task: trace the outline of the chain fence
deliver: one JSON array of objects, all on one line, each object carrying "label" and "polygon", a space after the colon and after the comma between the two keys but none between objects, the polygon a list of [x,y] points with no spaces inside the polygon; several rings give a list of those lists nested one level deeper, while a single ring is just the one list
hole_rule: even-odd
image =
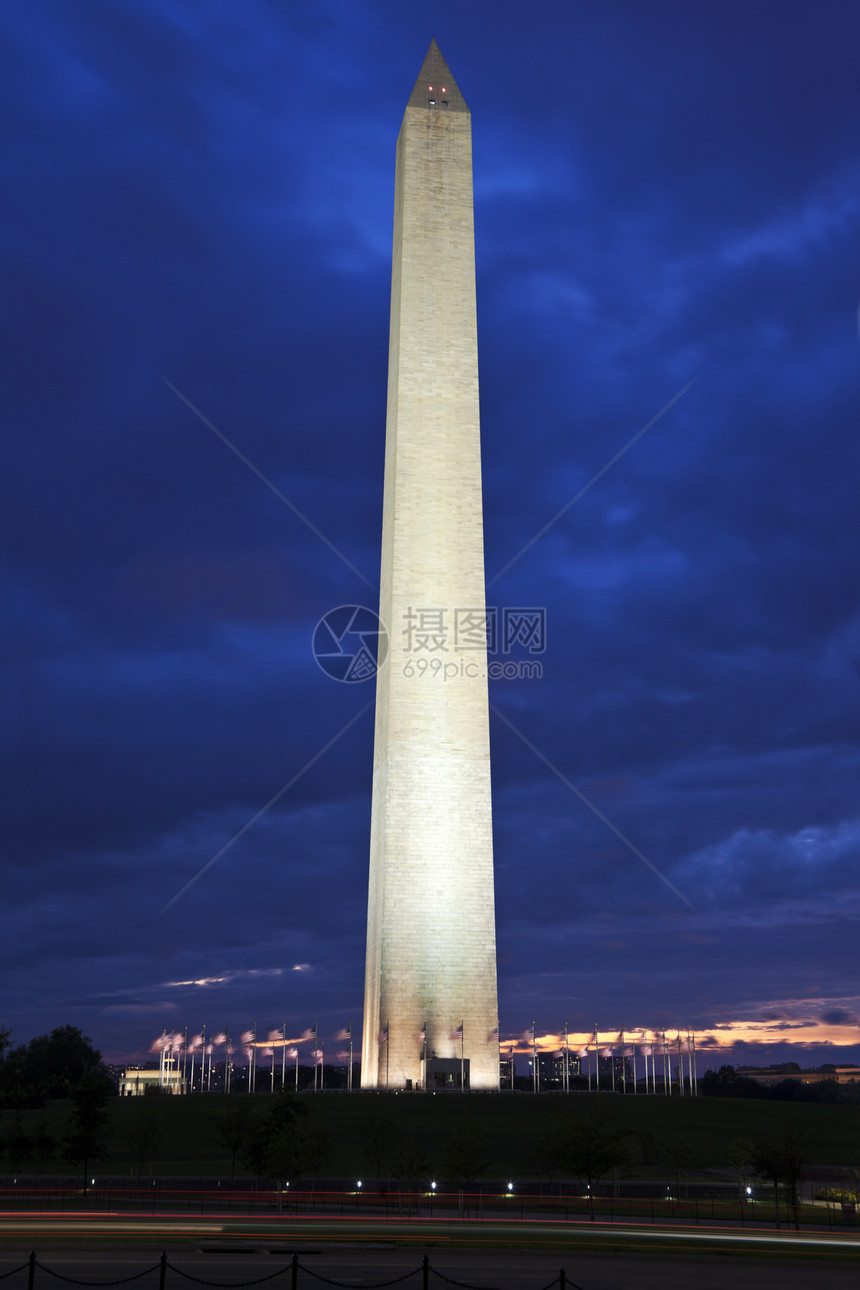
[{"label": "chain fence", "polygon": [[[281,1278],[290,1280],[290,1290],[298,1290],[299,1273],[343,1290],[381,1290],[414,1278],[421,1277],[421,1290],[429,1290],[432,1277],[460,1290],[499,1290],[495,1287],[458,1281],[432,1266],[427,1255],[423,1257],[421,1264],[396,1278],[374,1283],[365,1280],[349,1282],[331,1279],[302,1264],[297,1253],[293,1254],[289,1263],[264,1276],[248,1280],[224,1282],[208,1280],[190,1273],[170,1262],[166,1253],[162,1252],[158,1262],[132,1275],[111,1280],[87,1280],[69,1276],[41,1262],[35,1252],[31,1252],[27,1261],[0,1275],[0,1279],[26,1274],[28,1290],[34,1290],[37,1282],[49,1277],[74,1286],[96,1288],[119,1287],[149,1277],[158,1277],[158,1290],[166,1290],[168,1274],[217,1290],[242,1290]],[[557,1276],[540,1290],[583,1290],[568,1278],[562,1267]]]}]

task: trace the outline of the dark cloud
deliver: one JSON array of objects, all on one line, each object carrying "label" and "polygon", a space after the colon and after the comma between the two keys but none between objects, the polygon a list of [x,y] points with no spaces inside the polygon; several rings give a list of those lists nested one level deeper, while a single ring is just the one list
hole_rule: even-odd
[{"label": "dark cloud", "polygon": [[491,579],[694,376],[697,382],[490,589],[495,605],[545,605],[549,632],[541,680],[492,682],[492,701],[695,906],[694,913],[495,717],[492,723],[503,1032],[562,1022],[720,1027],[763,998],[770,1023],[796,1024],[784,1000],[808,1000],[823,1024],[852,1026],[853,1014],[826,1001],[859,995],[855,952],[860,611],[857,604],[860,221],[854,6],[834,0],[826,17],[768,2],[693,9],[674,0],[576,10],[552,3],[529,15],[502,3],[489,33],[482,11],[442,2],[433,30],[389,0],[280,9],[263,4],[82,3],[71,11],[50,1],[6,15],[0,115],[8,145],[3,227],[6,466],[0,521],[4,610],[5,919],[0,944],[10,1021],[19,1036],[63,1022],[82,1023],[108,1053],[142,1052],[164,1025],[262,1018],[339,1026],[360,1016],[372,724],[367,713],[165,915],[158,912],[360,709],[371,693],[333,684],[314,665],[309,646],[315,622],[333,605],[374,602],[374,595],[160,380],[163,374],[374,584],[379,560],[394,143],[404,103],[431,35],[438,38],[473,112],[487,564]]},{"label": "dark cloud", "polygon": [[844,1009],[837,1008],[827,1010],[820,1014],[820,1021],[828,1025],[835,1026],[858,1026],[859,1022],[856,1016]]}]

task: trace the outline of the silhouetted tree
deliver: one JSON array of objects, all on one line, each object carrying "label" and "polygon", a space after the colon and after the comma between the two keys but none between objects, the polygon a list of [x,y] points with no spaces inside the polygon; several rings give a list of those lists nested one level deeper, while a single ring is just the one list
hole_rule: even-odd
[{"label": "silhouetted tree", "polygon": [[388,1113],[374,1113],[367,1118],[361,1128],[360,1139],[364,1156],[377,1183],[391,1175],[394,1158],[400,1146],[400,1134],[398,1126]]},{"label": "silhouetted tree", "polygon": [[591,1218],[594,1222],[594,1192],[601,1178],[624,1163],[627,1157],[624,1131],[618,1128],[598,1101],[587,1109],[583,1117],[569,1125],[559,1136],[557,1159],[562,1170],[588,1187]]},{"label": "silhouetted tree", "polygon": [[271,1102],[265,1114],[254,1119],[241,1153],[242,1160],[258,1177],[271,1179],[276,1183],[279,1213],[282,1209],[283,1188],[297,1177],[312,1172],[318,1173],[330,1150],[330,1143],[326,1131],[307,1119],[307,1108],[291,1094],[282,1092]]},{"label": "silhouetted tree", "polygon": [[125,1141],[132,1164],[133,1171],[138,1177],[144,1173],[158,1155],[161,1147],[162,1135],[157,1109],[143,1097],[140,1105],[134,1107],[129,1117],[125,1137]]},{"label": "silhouetted tree", "polygon": [[685,1138],[674,1138],[664,1141],[661,1148],[661,1155],[663,1160],[672,1172],[675,1182],[676,1194],[680,1200],[682,1175],[684,1178],[686,1195],[686,1173],[692,1157],[692,1152],[689,1144]]},{"label": "silhouetted tree", "polygon": [[71,1132],[63,1142],[62,1149],[64,1158],[71,1163],[82,1166],[83,1190],[87,1189],[88,1166],[102,1157],[107,1150],[107,1136],[108,1116],[106,1105],[113,1092],[112,1083],[100,1066],[84,1070],[72,1094]]},{"label": "silhouetted tree", "polygon": [[456,1127],[445,1148],[443,1162],[446,1177],[455,1182],[469,1186],[486,1173],[489,1163],[489,1143],[485,1134],[469,1120],[465,1120]]},{"label": "silhouetted tree", "polygon": [[104,1073],[100,1054],[78,1028],[70,1026],[57,1027],[49,1034],[35,1037],[26,1044],[7,1050],[0,1068],[0,1093],[4,1105],[24,1107],[42,1105],[44,1100],[69,1097],[87,1071],[99,1070]]},{"label": "silhouetted tree", "polygon": [[737,1137],[728,1141],[725,1150],[726,1160],[737,1170],[739,1191],[739,1198],[743,1201],[747,1173],[752,1167],[752,1145],[747,1138]]},{"label": "silhouetted tree", "polygon": [[212,1117],[212,1123],[217,1137],[231,1154],[231,1166],[230,1183],[234,1182],[237,1157],[245,1145],[251,1131],[254,1120],[254,1105],[245,1095],[235,1095],[225,1098]]},{"label": "silhouetted tree", "polygon": [[780,1227],[779,1208],[779,1185],[783,1182],[787,1204],[793,1206],[795,1228],[799,1227],[797,1211],[799,1185],[802,1169],[807,1157],[807,1142],[805,1133],[786,1128],[780,1137],[754,1140],[752,1144],[751,1163],[755,1172],[773,1182],[776,1226]]}]

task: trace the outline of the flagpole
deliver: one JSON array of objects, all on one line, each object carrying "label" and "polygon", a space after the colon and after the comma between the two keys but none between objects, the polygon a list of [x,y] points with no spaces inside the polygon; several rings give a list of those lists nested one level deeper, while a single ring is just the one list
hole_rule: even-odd
[{"label": "flagpole", "polygon": [[460,1060],[461,1070],[461,1092],[465,1092],[464,1075],[464,1024],[461,1019],[460,1027],[461,1049],[461,1056]]},{"label": "flagpole", "polygon": [[622,1076],[622,1091],[626,1096],[627,1088],[627,1068],[625,1048],[625,1031],[623,1026],[620,1033],[621,1041],[620,1048],[621,1046],[622,1066],[621,1070]]},{"label": "flagpole", "polygon": [[422,1047],[423,1077],[423,1086],[425,1093],[428,1087],[427,1074],[427,1020],[425,1016],[422,1031],[423,1036]]},{"label": "flagpole", "polygon": [[599,1093],[600,1089],[599,1066],[599,1033],[597,1023],[595,1023],[594,1037],[595,1045],[595,1091]]},{"label": "flagpole", "polygon": [[390,1067],[389,1063],[390,1045],[390,1025],[389,1021],[386,1021],[385,1033],[386,1037],[386,1091],[389,1091],[389,1077]]},{"label": "flagpole", "polygon": [[566,1020],[565,1025],[564,1055],[563,1074],[563,1088],[565,1093],[569,1092],[569,1068],[568,1045],[568,1024]]},{"label": "flagpole", "polygon": [[347,1083],[348,1091],[352,1092],[353,1084],[353,1045],[352,1022],[350,1019],[349,1026],[349,1058],[348,1079]]},{"label": "flagpole", "polygon": [[695,1032],[692,1032],[693,1071],[694,1089],[694,1095],[698,1096],[697,1064],[696,1061],[696,1053]]},{"label": "flagpole", "polygon": [[282,1026],[282,1038],[283,1042],[282,1061],[282,1080],[281,1091],[285,1092],[286,1058],[286,1024],[284,1019]]},{"label": "flagpole", "polygon": [[533,1020],[532,1029],[533,1065],[533,1092],[537,1093],[539,1090],[539,1080],[537,1060],[536,1037],[536,1022]]}]

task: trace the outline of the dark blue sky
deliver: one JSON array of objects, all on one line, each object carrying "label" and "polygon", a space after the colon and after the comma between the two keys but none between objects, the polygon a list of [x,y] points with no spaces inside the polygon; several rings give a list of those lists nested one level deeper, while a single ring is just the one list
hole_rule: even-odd
[{"label": "dark blue sky", "polygon": [[395,137],[430,39],[437,38],[473,114],[487,576],[491,577],[693,378],[698,380],[489,591],[491,604],[547,608],[543,679],[492,683],[493,704],[688,898],[692,911],[497,718],[492,718],[501,1035],[628,1027],[697,1027],[739,1059],[860,1057],[858,943],[860,639],[859,575],[860,15],[853,0],[507,4],[154,0],[37,2],[6,12],[3,40],[4,497],[5,660],[2,1015],[19,1040],[67,1021],[82,1026],[110,1058],[141,1053],[164,1027],[319,1026],[325,1037],[361,1014],[373,716],[366,714],[165,913],[159,911],[372,697],[372,686],[336,685],[315,666],[309,643],[319,617],[341,603],[375,604],[373,594],[160,380],[163,374],[375,585],[379,556]]}]

